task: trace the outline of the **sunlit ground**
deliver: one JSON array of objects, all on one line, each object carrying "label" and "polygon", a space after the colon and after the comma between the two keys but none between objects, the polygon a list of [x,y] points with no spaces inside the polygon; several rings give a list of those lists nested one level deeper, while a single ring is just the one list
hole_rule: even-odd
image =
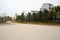
[{"label": "sunlit ground", "polygon": [[49,25],[51,26],[45,25],[41,25],[29,24],[23,24],[19,23],[21,24],[17,23],[8,23],[10,24],[0,25],[0,40],[60,40],[60,27],[59,26],[55,26]]}]

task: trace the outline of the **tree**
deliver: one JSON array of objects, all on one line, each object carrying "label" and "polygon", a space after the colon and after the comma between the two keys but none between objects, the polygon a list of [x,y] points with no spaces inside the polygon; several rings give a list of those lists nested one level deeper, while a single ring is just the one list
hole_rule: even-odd
[{"label": "tree", "polygon": [[43,13],[42,14],[44,15],[42,17],[44,18],[42,18],[44,22],[47,22],[48,18],[48,10],[44,9]]},{"label": "tree", "polygon": [[29,11],[26,17],[26,21],[29,21],[30,23],[31,19],[31,13]]},{"label": "tree", "polygon": [[56,18],[56,22],[60,22],[60,11],[58,12],[57,13]]},{"label": "tree", "polygon": [[38,18],[37,16],[39,22],[42,21],[42,11],[40,11],[36,14],[38,14]]},{"label": "tree", "polygon": [[48,14],[48,21],[52,21],[53,19],[53,11],[49,11]]},{"label": "tree", "polygon": [[16,16],[16,21],[20,22],[21,20],[21,16],[19,15]]},{"label": "tree", "polygon": [[21,21],[24,22],[25,20],[25,18],[24,13],[21,13]]},{"label": "tree", "polygon": [[56,11],[56,12],[60,11],[60,6],[56,6],[54,7]]},{"label": "tree", "polygon": [[35,22],[36,22],[36,13],[32,13],[32,21]]},{"label": "tree", "polygon": [[12,19],[13,18],[9,16],[5,16],[7,17],[3,17],[8,21],[11,21]]}]

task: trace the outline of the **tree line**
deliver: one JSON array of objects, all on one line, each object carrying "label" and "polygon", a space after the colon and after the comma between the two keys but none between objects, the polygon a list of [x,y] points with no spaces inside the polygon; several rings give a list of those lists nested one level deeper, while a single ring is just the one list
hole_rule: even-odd
[{"label": "tree line", "polygon": [[8,16],[1,17],[0,15],[0,23],[5,23],[7,21],[12,21],[12,17]]},{"label": "tree line", "polygon": [[[60,22],[60,6],[57,6],[53,7],[53,9],[48,11],[49,10],[44,9],[44,11],[41,11],[41,10],[37,12],[28,12],[25,16],[23,11],[21,14],[22,15],[19,15],[17,14],[15,19],[13,19],[17,22],[50,22],[55,23],[53,22],[57,23],[55,22]],[[0,22],[4,22],[13,20],[12,17],[8,16],[3,16],[5,17],[0,17]]]},{"label": "tree line", "polygon": [[23,13],[20,14],[22,15],[16,15],[16,19],[14,19],[18,22],[60,22],[60,6],[56,6],[54,7],[53,8],[53,9],[49,11],[45,9],[43,10],[45,11],[41,11],[41,10],[35,13],[35,12],[30,13],[32,12],[28,12],[25,16],[23,11]]}]

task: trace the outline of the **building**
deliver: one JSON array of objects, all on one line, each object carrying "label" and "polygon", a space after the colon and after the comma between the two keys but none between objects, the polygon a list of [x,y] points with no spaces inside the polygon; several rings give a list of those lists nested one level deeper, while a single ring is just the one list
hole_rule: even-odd
[{"label": "building", "polygon": [[44,9],[48,10],[49,11],[53,9],[53,5],[48,3],[44,3],[41,9],[40,7],[41,12],[42,11],[44,11]]}]

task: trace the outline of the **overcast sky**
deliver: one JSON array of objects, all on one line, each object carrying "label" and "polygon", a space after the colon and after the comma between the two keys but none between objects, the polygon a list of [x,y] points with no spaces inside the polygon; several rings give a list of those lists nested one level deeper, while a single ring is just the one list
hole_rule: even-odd
[{"label": "overcast sky", "polygon": [[43,3],[50,3],[54,5],[55,6],[56,5],[60,5],[60,0],[0,0],[0,14],[1,12],[6,13],[6,15],[14,16],[16,12],[17,13],[20,14],[23,10],[27,12],[27,11],[34,10],[39,10],[41,7]]}]

